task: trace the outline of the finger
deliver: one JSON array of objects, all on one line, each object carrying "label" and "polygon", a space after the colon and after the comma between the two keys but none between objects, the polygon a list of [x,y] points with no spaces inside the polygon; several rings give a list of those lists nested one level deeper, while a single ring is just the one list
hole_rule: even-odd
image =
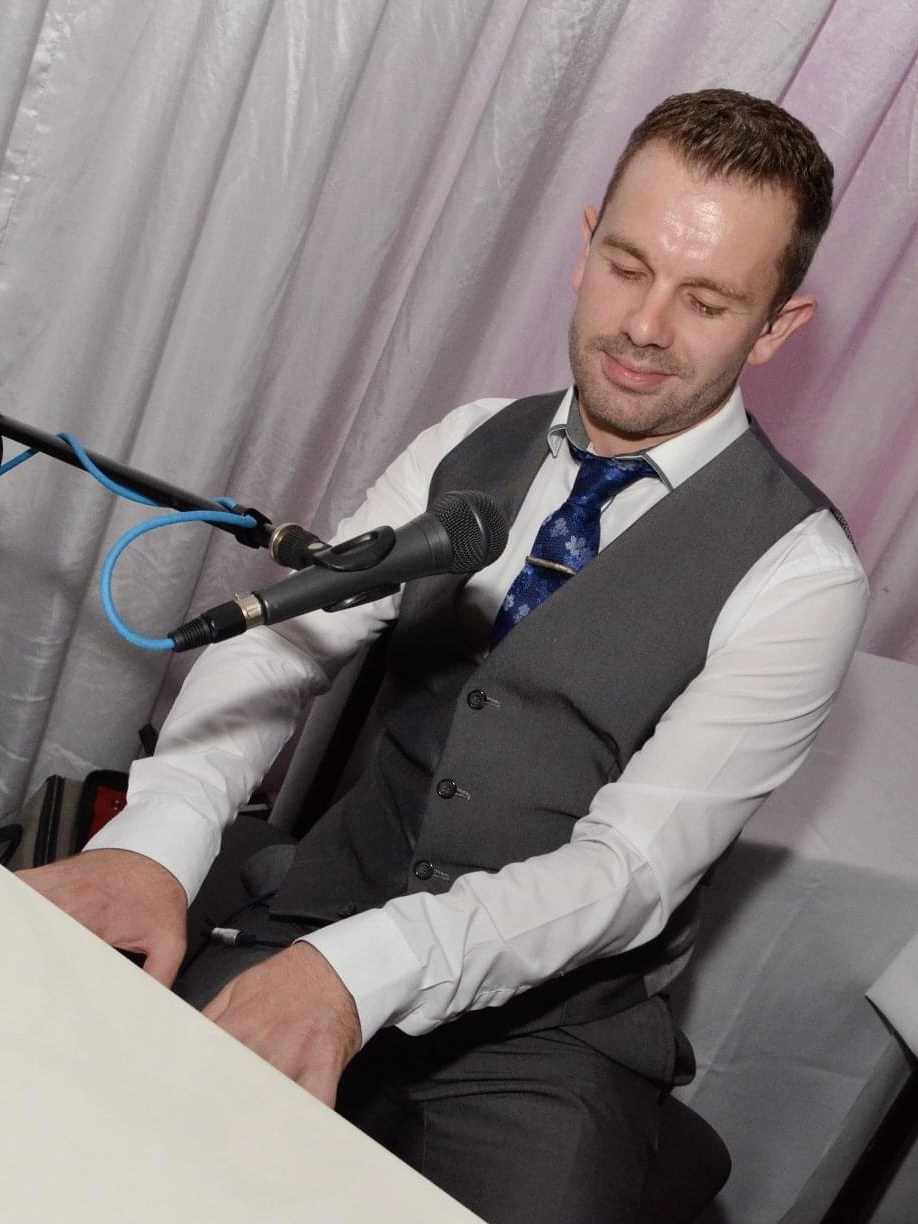
[{"label": "finger", "polygon": [[143,968],[145,972],[166,987],[171,987],[177,975],[185,954],[186,942],[184,938],[175,938],[166,940],[159,940],[146,950],[146,957]]}]

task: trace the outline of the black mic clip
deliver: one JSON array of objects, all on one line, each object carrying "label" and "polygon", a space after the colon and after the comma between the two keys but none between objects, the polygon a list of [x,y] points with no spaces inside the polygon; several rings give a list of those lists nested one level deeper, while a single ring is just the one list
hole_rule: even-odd
[{"label": "black mic clip", "polygon": [[269,544],[269,552],[273,559],[286,568],[301,570],[313,565],[336,572],[359,572],[379,564],[392,550],[396,541],[395,530],[387,526],[372,530],[334,546],[327,543],[311,532],[296,524],[286,523],[274,529]]},{"label": "black mic clip", "polygon": [[[390,553],[396,542],[395,530],[386,526],[369,531],[335,546],[329,545],[311,532],[296,524],[286,523],[275,529],[269,544],[269,551],[275,561],[289,569],[302,570],[312,565],[338,572],[357,572],[375,567]],[[399,589],[399,583],[386,583],[348,597],[326,607],[326,611],[340,611],[396,593]]]}]

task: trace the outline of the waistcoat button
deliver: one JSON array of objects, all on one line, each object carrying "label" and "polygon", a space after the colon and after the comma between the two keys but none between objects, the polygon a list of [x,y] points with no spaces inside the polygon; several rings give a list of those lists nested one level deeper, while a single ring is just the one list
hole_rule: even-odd
[{"label": "waistcoat button", "polygon": [[467,704],[474,710],[481,710],[487,704],[488,700],[486,692],[480,689],[474,689],[469,692],[467,696]]},{"label": "waistcoat button", "polygon": [[357,911],[357,907],[356,903],[350,902],[341,905],[338,909],[337,912],[338,917],[343,919],[354,915]]},{"label": "waistcoat button", "polygon": [[433,874],[434,869],[433,864],[428,861],[418,861],[415,865],[413,870],[415,877],[421,880],[429,879]]},{"label": "waistcoat button", "polygon": [[454,780],[448,779],[441,779],[438,783],[436,789],[438,796],[444,799],[450,799],[457,793],[458,787]]}]

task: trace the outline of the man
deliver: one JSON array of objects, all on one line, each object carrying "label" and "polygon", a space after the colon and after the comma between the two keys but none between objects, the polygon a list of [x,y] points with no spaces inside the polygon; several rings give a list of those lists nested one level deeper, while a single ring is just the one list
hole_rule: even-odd
[{"label": "man", "polygon": [[814,298],[796,292],[831,213],[831,166],[810,132],[776,106],[731,90],[668,98],[633,133],[599,211],[585,210],[570,347],[575,387],[563,395],[469,404],[420,436],[383,476],[338,536],[412,518],[445,488],[483,488],[507,510],[512,528],[504,556],[466,582],[453,575],[410,583],[401,595],[338,614],[315,613],[212,649],[195,666],[163,731],[158,756],[134,766],[129,807],[80,858],[25,874],[34,885],[116,946],[145,952],[147,972],[170,984],[184,955],[184,910],[218,848],[220,831],[288,736],[304,696],[323,688],[345,658],[397,617],[381,711],[385,732],[377,760],[351,794],[305,837],[288,869],[257,885],[245,922],[264,934],[311,935],[276,954],[210,954],[187,997],[209,998],[205,1014],[330,1104],[340,1088],[346,1113],[489,1221],[633,1220],[655,1134],[660,1096],[691,1061],[659,995],[690,950],[697,885],[762,799],[798,767],[830,707],[856,644],[866,602],[866,581],[844,530],[823,496],[778,458],[747,420],[736,383],[744,364],[766,362],[815,311]]}]

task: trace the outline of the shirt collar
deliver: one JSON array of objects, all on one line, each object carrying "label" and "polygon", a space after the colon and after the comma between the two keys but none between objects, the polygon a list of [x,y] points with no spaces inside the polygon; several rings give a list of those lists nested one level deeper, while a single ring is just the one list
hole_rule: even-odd
[{"label": "shirt collar", "polygon": [[[697,425],[666,441],[647,448],[643,453],[670,489],[681,484],[743,434],[749,427],[741,391],[737,385],[722,407]],[[556,458],[566,437],[581,449],[591,449],[578,409],[575,390],[572,386],[567,391],[554,416],[547,435],[548,446]]]}]

